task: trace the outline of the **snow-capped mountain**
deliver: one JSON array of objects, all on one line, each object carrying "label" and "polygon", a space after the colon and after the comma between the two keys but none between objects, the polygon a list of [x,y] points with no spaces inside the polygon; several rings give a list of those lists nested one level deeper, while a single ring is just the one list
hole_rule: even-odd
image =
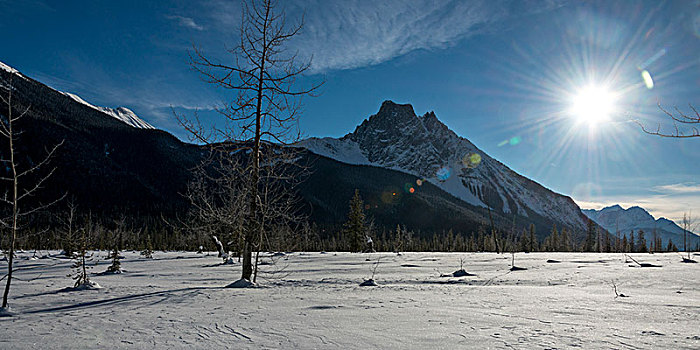
[{"label": "snow-capped mountain", "polygon": [[149,129],[154,129],[154,127],[137,116],[134,112],[129,109],[125,107],[120,107],[116,108],[116,109],[98,106],[95,106],[87,102],[77,95],[71,93],[61,92],[63,94],[69,97],[77,102],[111,116],[131,126],[136,128]]},{"label": "snow-capped mountain", "polygon": [[[636,206],[624,209],[619,205],[613,205],[600,210],[590,209],[583,210],[583,213],[607,230],[612,233],[628,234],[633,230],[635,233],[641,229],[645,232],[647,242],[651,244],[651,238],[654,232],[661,238],[664,248],[670,239],[679,249],[683,249],[684,230],[671,220],[664,218],[656,219],[643,208]],[[700,236],[690,232],[687,234],[688,246],[693,248],[700,243]]]},{"label": "snow-capped mountain", "polygon": [[[119,107],[115,109],[111,108],[97,106],[93,105],[74,94],[55,90],[79,103],[106,114],[131,126],[136,128],[149,129],[155,129],[154,127],[140,118],[132,111],[124,107]],[[1,62],[0,63],[0,69],[1,69],[7,72],[26,79],[19,71]]]},{"label": "snow-capped mountain", "polygon": [[586,219],[571,198],[556,193],[516,173],[478,148],[467,139],[459,136],[438,120],[434,113],[430,112],[420,117],[416,115],[411,105],[384,101],[378,113],[365,120],[351,133],[341,138],[311,138],[298,143],[314,153],[350,164],[370,165],[397,170],[415,175],[434,184],[456,197],[470,204],[483,207],[490,207],[505,214],[515,214],[526,217],[540,216],[576,229],[584,227]]}]

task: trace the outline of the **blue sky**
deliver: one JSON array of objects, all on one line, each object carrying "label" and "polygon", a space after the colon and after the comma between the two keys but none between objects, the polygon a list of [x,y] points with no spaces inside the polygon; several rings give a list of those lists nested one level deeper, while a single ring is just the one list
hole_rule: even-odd
[{"label": "blue sky", "polygon": [[[412,104],[419,115],[432,110],[450,128],[514,170],[558,192],[571,196],[583,207],[599,208],[608,204],[640,205],[656,215],[677,219],[688,209],[700,217],[700,139],[665,139],[643,134],[633,120],[637,119],[651,127],[669,127],[656,103],[690,112],[688,103],[700,107],[700,1],[399,1],[280,1],[291,20],[305,13],[305,30],[289,45],[303,57],[313,56],[313,68],[308,80],[326,79],[320,97],[306,99],[300,128],[308,136],[342,136],[378,109],[383,99]],[[187,50],[195,43],[211,56],[225,58],[225,48],[236,45],[240,15],[239,1],[16,1],[0,0],[0,31],[4,34],[0,52],[1,61],[59,90],[75,93],[95,105],[129,107],[145,120],[184,139],[186,135],[172,115],[171,107],[185,114],[197,109],[206,118],[213,117],[212,107],[230,97],[205,83],[188,66]],[[594,125],[578,119],[572,111],[573,99],[585,86],[605,86],[615,96],[614,111],[608,119]],[[655,84],[648,89],[641,73],[646,70]]]}]

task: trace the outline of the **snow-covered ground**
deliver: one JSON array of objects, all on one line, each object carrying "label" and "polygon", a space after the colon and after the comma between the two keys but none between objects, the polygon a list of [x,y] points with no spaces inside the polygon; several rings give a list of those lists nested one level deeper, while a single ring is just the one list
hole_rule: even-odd
[{"label": "snow-covered ground", "polygon": [[[63,289],[72,285],[70,261],[53,257],[29,261],[30,253],[19,253],[17,280],[13,283],[10,306],[17,316],[0,319],[0,349],[185,348],[217,349],[228,348],[301,348],[402,348],[435,349],[474,348],[588,348],[700,349],[700,264],[683,264],[678,254],[631,254],[634,260],[663,266],[639,268],[619,254],[555,253],[516,254],[515,264],[529,270],[509,272],[511,254],[473,253],[411,253],[397,254],[293,253],[281,258],[273,269],[284,269],[273,279],[259,281],[259,289],[232,289],[222,288],[239,277],[240,265],[221,265],[217,256],[184,252],[156,252],[152,261],[128,251],[122,263],[123,274],[96,275],[107,269],[106,251],[95,254],[101,258],[91,278],[104,288],[97,290],[67,291]],[[464,268],[477,276],[457,278],[439,276],[459,269],[460,258],[464,258]],[[378,258],[377,287],[359,287],[359,283],[369,276]],[[626,297],[615,297],[612,282]],[[270,271],[274,266],[265,264],[264,269]],[[6,269],[6,262],[0,262],[0,268]],[[547,263],[550,258],[561,263]]]}]

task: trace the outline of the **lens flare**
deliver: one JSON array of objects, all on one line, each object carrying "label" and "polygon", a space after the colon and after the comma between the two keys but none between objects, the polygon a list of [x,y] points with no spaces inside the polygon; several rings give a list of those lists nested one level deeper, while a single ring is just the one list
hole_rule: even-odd
[{"label": "lens flare", "polygon": [[438,169],[436,173],[436,178],[437,176],[438,180],[443,181],[447,180],[451,175],[451,170],[449,167],[445,166],[444,166],[439,169]]},{"label": "lens flare", "polygon": [[641,73],[642,77],[647,88],[648,89],[652,89],[654,86],[654,82],[650,74],[647,70],[643,70]]},{"label": "lens flare", "polygon": [[409,190],[409,194],[410,192],[411,194],[415,192],[415,190],[412,186]]},{"label": "lens flare", "polygon": [[422,186],[423,182],[423,180],[419,179],[418,180],[417,178],[416,183],[418,186]]},{"label": "lens flare", "polygon": [[462,158],[462,162],[465,167],[471,169],[475,168],[481,163],[482,159],[481,154],[471,152],[467,154]]}]

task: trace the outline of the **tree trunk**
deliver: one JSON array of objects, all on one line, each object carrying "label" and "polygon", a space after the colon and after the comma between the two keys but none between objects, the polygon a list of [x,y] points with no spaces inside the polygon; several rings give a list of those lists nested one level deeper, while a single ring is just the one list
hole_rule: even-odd
[{"label": "tree trunk", "polygon": [[242,272],[242,278],[250,281],[253,270],[252,263],[252,241],[260,223],[258,215],[258,189],[259,177],[260,155],[262,107],[263,95],[263,87],[267,40],[266,36],[270,6],[266,7],[266,16],[262,32],[263,36],[262,41],[264,45],[260,59],[256,107],[256,118],[252,168],[250,208],[250,221],[247,226],[248,229],[245,235]]},{"label": "tree trunk", "polygon": [[7,280],[3,296],[2,308],[6,308],[8,305],[8,299],[10,287],[12,279],[13,269],[14,255],[17,232],[18,206],[18,180],[17,171],[14,159],[14,148],[13,137],[11,105],[8,100],[8,107],[9,111],[8,116],[8,125],[10,160],[11,169],[13,174],[13,207],[12,226],[11,233],[12,233],[9,252],[8,263],[8,269]]}]

